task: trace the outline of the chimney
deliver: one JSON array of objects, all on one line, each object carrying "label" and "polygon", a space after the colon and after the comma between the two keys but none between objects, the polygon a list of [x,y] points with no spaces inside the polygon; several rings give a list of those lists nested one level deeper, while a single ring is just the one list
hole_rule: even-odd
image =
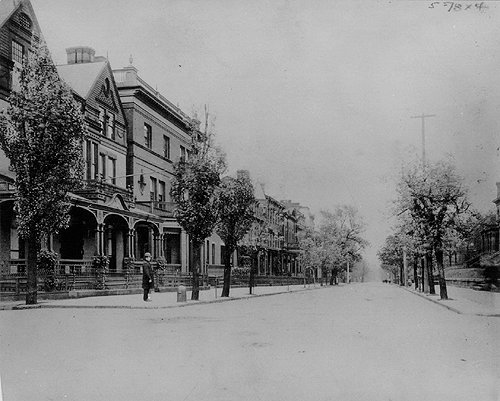
[{"label": "chimney", "polygon": [[250,181],[250,174],[248,170],[238,170],[237,173],[237,179],[240,180],[246,179]]},{"label": "chimney", "polygon": [[95,51],[93,48],[86,46],[79,46],[66,49],[67,55],[67,64],[91,63],[95,61]]}]

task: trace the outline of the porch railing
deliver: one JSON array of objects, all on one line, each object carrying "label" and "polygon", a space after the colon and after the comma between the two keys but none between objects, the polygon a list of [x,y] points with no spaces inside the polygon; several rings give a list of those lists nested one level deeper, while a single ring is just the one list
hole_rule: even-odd
[{"label": "porch railing", "polygon": [[[50,287],[47,284],[47,276],[43,274],[38,274],[38,291],[42,293],[55,292],[66,292],[74,290],[88,290],[103,289],[107,290],[141,288],[142,284],[142,262],[134,262],[129,270],[107,270],[103,281],[98,282],[96,271],[91,260],[63,260],[58,261]],[[27,288],[26,259],[17,259],[4,262],[0,267],[0,295],[4,296],[25,294]],[[189,274],[181,274],[181,265],[175,264],[167,264],[164,269],[156,269],[156,286],[160,288],[175,286],[182,284],[189,286],[191,282]],[[207,282],[206,277],[200,277],[200,285]]]}]

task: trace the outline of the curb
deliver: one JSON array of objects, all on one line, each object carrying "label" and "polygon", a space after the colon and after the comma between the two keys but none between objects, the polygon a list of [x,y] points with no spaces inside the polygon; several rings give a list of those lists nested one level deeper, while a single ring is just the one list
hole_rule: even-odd
[{"label": "curb", "polygon": [[168,309],[193,306],[242,300],[248,300],[253,298],[262,297],[299,292],[328,288],[328,286],[320,287],[298,289],[291,291],[274,292],[263,294],[249,294],[242,296],[231,298],[233,297],[226,297],[205,301],[195,301],[179,303],[161,306],[155,306],[151,305],[145,306],[113,305],[106,306],[102,305],[58,305],[44,304],[42,303],[34,305],[28,305],[22,304],[18,305],[8,306],[2,310],[20,310],[43,309],[121,309],[141,309],[139,310],[150,309],[154,310],[163,309]]},{"label": "curb", "polygon": [[[403,289],[409,292],[429,301],[433,303],[441,306],[451,311],[461,315],[477,316],[484,317],[500,317],[500,314],[480,313],[464,312],[464,311],[445,304],[439,300],[434,299],[430,298],[427,294],[418,292],[408,288],[404,287]],[[448,300],[454,300],[449,298]]]}]

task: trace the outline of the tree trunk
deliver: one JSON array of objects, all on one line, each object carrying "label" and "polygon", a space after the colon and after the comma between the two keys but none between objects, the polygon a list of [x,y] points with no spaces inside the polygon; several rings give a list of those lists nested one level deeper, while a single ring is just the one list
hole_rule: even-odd
[{"label": "tree trunk", "polygon": [[421,257],[421,265],[422,281],[421,279],[422,287],[422,292],[424,293],[428,293],[428,282],[426,264],[426,258]]},{"label": "tree trunk", "polygon": [[445,277],[443,258],[443,251],[440,249],[435,249],[435,253],[437,266],[439,274],[440,299],[444,300],[448,299],[446,282]]},{"label": "tree trunk", "polygon": [[433,271],[432,253],[427,251],[426,256],[426,264],[428,283],[429,289],[429,293],[431,294],[435,294],[434,278]]},{"label": "tree trunk", "polygon": [[222,292],[221,297],[229,297],[230,290],[231,270],[231,256],[233,255],[234,251],[234,247],[230,246],[231,245],[226,245],[226,249],[227,251],[225,263],[224,268],[224,280]]},{"label": "tree trunk", "polygon": [[192,276],[192,289],[191,300],[199,300],[199,274],[201,267],[201,251],[202,243],[193,242],[193,255],[191,268]]},{"label": "tree trunk", "polygon": [[254,266],[253,257],[250,269],[249,284],[249,294],[252,295],[253,291],[255,276],[255,272],[257,268],[257,266]]},{"label": "tree trunk", "polygon": [[30,235],[27,242],[27,267],[26,265],[27,273],[27,282],[26,305],[32,305],[37,304],[37,260],[38,250],[40,246],[38,236],[31,230],[32,233]]},{"label": "tree trunk", "polygon": [[413,263],[414,274],[414,278],[415,290],[418,290],[419,288],[418,268],[418,260],[415,256]]}]

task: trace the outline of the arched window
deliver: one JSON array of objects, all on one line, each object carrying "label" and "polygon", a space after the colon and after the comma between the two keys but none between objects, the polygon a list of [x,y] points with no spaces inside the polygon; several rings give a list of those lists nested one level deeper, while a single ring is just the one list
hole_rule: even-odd
[{"label": "arched window", "polygon": [[32,26],[32,22],[28,15],[24,14],[26,13],[21,13],[19,16],[18,21],[21,26],[22,27],[28,30],[31,30]]}]

